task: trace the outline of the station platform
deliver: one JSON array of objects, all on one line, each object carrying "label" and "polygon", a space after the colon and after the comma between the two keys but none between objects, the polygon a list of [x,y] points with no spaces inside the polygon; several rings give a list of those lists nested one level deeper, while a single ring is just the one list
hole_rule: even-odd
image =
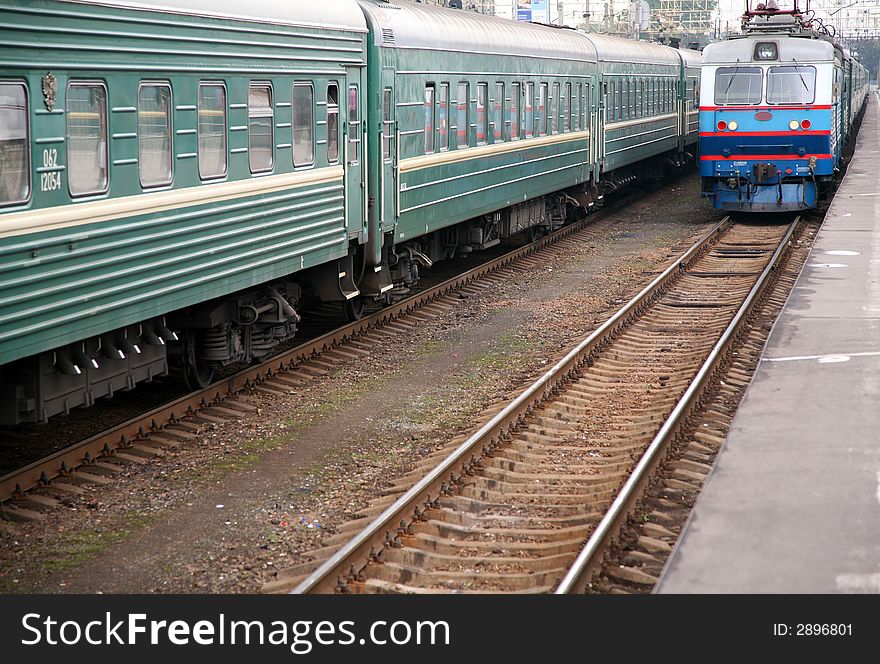
[{"label": "station platform", "polygon": [[771,333],[763,357],[689,523],[672,554],[655,591],[661,593],[880,593],[880,107],[877,93],[871,93],[850,166],[830,206],[812,252],[781,315]]}]

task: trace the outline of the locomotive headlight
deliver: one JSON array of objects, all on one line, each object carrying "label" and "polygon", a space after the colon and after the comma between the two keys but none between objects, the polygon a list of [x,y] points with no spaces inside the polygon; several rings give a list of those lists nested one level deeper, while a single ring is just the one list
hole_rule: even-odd
[{"label": "locomotive headlight", "polygon": [[728,129],[731,131],[736,131],[738,127],[738,123],[735,121],[730,121],[728,125]]},{"label": "locomotive headlight", "polygon": [[789,123],[789,127],[792,131],[797,130],[800,126],[799,122],[796,120],[791,120]]},{"label": "locomotive headlight", "polygon": [[756,45],[754,55],[756,60],[776,60],[778,57],[778,52],[776,43],[770,42],[761,42]]}]

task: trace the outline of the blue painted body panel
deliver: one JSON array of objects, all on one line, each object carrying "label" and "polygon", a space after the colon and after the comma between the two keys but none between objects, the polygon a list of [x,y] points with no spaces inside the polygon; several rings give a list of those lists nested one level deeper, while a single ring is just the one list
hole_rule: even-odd
[{"label": "blue painted body panel", "polygon": [[[832,110],[827,108],[786,108],[761,106],[747,108],[712,108],[700,111],[700,174],[704,179],[703,196],[710,198],[715,209],[765,212],[769,211],[802,210],[815,207],[818,199],[817,180],[831,178],[840,159],[840,144],[832,130]],[[762,164],[772,164],[778,175],[773,181],[760,181],[755,171]],[[791,129],[789,123],[796,120],[799,124],[809,119],[809,130]],[[718,129],[718,123],[724,121],[728,127],[735,121],[736,131]]]}]

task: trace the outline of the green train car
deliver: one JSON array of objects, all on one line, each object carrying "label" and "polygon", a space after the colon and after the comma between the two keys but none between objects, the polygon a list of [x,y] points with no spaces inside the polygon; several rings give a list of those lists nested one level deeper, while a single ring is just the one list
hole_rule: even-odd
[{"label": "green train car", "polygon": [[303,298],[341,302],[349,317],[359,316],[364,301],[400,297],[435,261],[492,246],[509,234],[550,230],[603,201],[604,192],[683,163],[696,140],[691,76],[700,56],[663,47],[420,5],[361,0],[314,3],[268,0],[249,7],[226,0],[37,0],[0,2],[0,424],[40,421],[166,373],[173,360],[191,385],[207,385],[217,367],[267,356],[277,344],[295,335]]}]

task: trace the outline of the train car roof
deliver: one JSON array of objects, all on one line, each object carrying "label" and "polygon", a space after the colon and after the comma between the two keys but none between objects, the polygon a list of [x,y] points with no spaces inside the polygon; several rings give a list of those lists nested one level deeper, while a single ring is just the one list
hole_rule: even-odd
[{"label": "train car roof", "polygon": [[595,47],[600,60],[610,62],[627,62],[649,64],[663,64],[680,65],[681,61],[677,53],[677,49],[650,42],[639,41],[596,33],[589,33],[584,35]]},{"label": "train car roof", "polygon": [[422,4],[396,3],[379,0],[359,0],[364,11],[376,25],[377,41],[381,34],[381,46],[392,48],[419,49],[487,54],[552,58],[596,62],[596,52],[590,43],[577,31],[515,21],[466,11],[443,8]]},{"label": "train car roof", "polygon": [[794,38],[782,35],[762,35],[733,39],[726,41],[710,43],[703,50],[703,65],[741,63],[753,62],[753,56],[756,43],[761,42],[776,42],[778,46],[779,59],[775,61],[761,61],[761,64],[776,64],[791,63],[792,60],[808,62],[829,61],[833,60],[835,48],[831,42],[820,39]]},{"label": "train car roof", "polygon": [[306,2],[294,0],[263,0],[248,2],[234,0],[63,0],[71,3],[196,16],[265,23],[269,24],[320,27],[366,32],[365,19],[355,0],[326,0],[322,2]]},{"label": "train car roof", "polygon": [[701,52],[691,49],[678,49],[678,53],[686,66],[694,66],[698,67],[702,64],[703,60]]}]

